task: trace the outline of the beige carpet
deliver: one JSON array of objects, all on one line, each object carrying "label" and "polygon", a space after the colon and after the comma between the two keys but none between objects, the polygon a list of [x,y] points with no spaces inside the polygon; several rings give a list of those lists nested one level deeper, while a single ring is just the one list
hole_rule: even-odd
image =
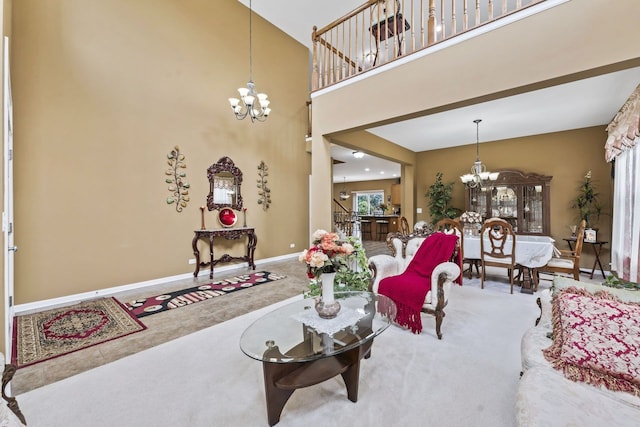
[{"label": "beige carpet", "polygon": [[[295,392],[283,410],[279,426],[321,425],[326,426],[416,426],[430,424],[441,426],[515,426],[514,400],[520,369],[520,337],[539,315],[534,296],[517,293],[510,295],[507,283],[486,282],[484,290],[479,289],[479,280],[475,279],[462,287],[454,287],[443,326],[443,341],[436,338],[433,317],[424,314],[424,332],[416,336],[393,325],[375,340],[371,358],[362,362],[358,403],[349,402],[341,377]],[[72,377],[17,396],[30,427],[115,426],[267,426],[261,364],[243,354],[238,345],[241,334],[248,325],[279,303]]]}]

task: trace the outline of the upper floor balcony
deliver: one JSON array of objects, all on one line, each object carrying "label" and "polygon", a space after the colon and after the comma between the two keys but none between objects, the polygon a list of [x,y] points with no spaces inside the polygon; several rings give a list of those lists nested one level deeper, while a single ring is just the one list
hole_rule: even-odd
[{"label": "upper floor balcony", "polygon": [[312,90],[319,90],[374,69],[466,33],[472,30],[513,15],[545,0],[370,0],[345,16],[320,29],[314,28],[312,36],[313,44],[313,61]]}]

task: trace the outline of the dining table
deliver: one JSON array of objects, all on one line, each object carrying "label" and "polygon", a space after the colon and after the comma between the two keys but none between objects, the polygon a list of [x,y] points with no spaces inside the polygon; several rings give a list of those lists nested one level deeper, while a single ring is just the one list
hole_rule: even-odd
[{"label": "dining table", "polygon": [[[521,291],[522,293],[533,294],[535,288],[537,288],[537,269],[546,265],[550,259],[554,256],[555,248],[555,241],[551,236],[535,235],[516,235],[515,256],[515,263],[521,269],[523,276]],[[464,257],[467,259],[481,259],[481,247],[479,235],[465,235],[463,241]],[[513,239],[509,236],[505,244],[505,252],[508,254],[513,246]],[[485,235],[485,247],[490,247],[491,243]]]}]

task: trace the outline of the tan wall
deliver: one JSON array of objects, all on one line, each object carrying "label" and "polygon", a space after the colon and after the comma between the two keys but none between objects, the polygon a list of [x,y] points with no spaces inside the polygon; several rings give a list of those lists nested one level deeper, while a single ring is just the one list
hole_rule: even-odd
[{"label": "tan wall", "polygon": [[[573,198],[577,197],[577,190],[588,170],[592,170],[593,181],[604,207],[599,226],[598,239],[610,242],[611,234],[612,179],[610,173],[610,164],[605,162],[603,146],[606,139],[606,134],[603,126],[486,143],[480,144],[480,158],[489,170],[504,169],[512,169],[552,176],[550,198],[551,235],[556,239],[558,247],[568,248],[562,238],[570,236],[569,225],[578,224],[578,211],[571,208]],[[418,153],[416,186],[417,198],[417,207],[422,207],[424,213],[417,215],[417,219],[429,221],[428,200],[424,195],[429,187],[435,180],[436,171],[443,172],[443,182],[454,182],[452,205],[464,210],[464,188],[459,179],[460,175],[467,173],[475,159],[475,144],[448,149],[436,150]],[[592,247],[585,245],[581,267],[591,269],[594,261]],[[609,269],[610,245],[605,245],[601,258],[605,270]]]},{"label": "tan wall", "polygon": [[[205,169],[223,156],[230,156],[244,173],[243,193],[248,225],[255,227],[258,238],[257,260],[295,252],[308,243],[308,179],[311,161],[305,147],[308,89],[308,50],[256,15],[253,20],[253,77],[258,89],[267,93],[272,101],[273,114],[264,124],[235,120],[226,99],[237,95],[236,88],[246,85],[249,78],[248,10],[237,1],[112,0],[98,3],[81,0],[21,0],[13,5],[12,67],[15,121],[16,242],[21,248],[16,260],[16,300],[19,304],[192,272],[188,259],[193,257],[191,245],[193,230],[201,227],[199,206],[204,205],[209,188]],[[168,152],[177,144],[185,155],[191,201],[181,214],[165,201],[170,194],[165,178]],[[257,204],[257,166],[262,160],[268,165],[272,204],[267,212]],[[213,212],[207,212],[207,227],[217,226]],[[286,231],[273,225],[287,217]],[[237,243],[229,252],[242,251]]]}]

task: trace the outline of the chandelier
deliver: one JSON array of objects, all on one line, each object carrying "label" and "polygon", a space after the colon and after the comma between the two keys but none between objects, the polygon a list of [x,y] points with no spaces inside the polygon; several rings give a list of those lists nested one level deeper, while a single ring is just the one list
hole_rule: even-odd
[{"label": "chandelier", "polygon": [[238,90],[241,99],[235,98],[229,98],[229,102],[234,113],[237,119],[241,120],[249,116],[252,122],[259,121],[264,122],[267,118],[271,110],[269,107],[270,102],[266,93],[257,93],[252,78],[252,4],[250,0],[249,5],[249,58],[250,72],[249,81],[246,88],[239,88]]},{"label": "chandelier", "polygon": [[477,119],[473,121],[476,125],[476,160],[471,168],[470,173],[461,176],[460,178],[463,184],[464,184],[471,188],[484,187],[487,181],[494,181],[499,177],[499,172],[494,172],[494,173],[487,171],[486,166],[479,160],[479,123],[483,120]]},{"label": "chandelier", "polygon": [[349,199],[350,195],[346,190],[346,177],[343,177],[344,180],[343,185],[343,189],[339,194],[339,198],[344,201],[345,200]]}]

